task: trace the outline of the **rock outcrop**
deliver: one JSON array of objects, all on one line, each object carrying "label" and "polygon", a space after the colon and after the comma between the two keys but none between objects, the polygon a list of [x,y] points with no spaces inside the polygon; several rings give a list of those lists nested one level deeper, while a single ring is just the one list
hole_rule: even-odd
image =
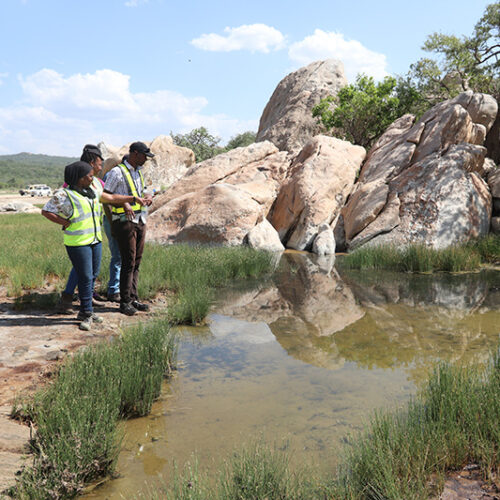
[{"label": "rock outcrop", "polygon": [[283,248],[274,229],[264,222],[286,173],[289,163],[286,153],[279,152],[275,146],[268,142],[263,142],[243,148],[238,148],[194,166],[166,192],[155,199],[149,220],[148,239],[163,243],[185,242],[208,243],[227,245],[240,245],[245,242],[256,248],[271,250],[282,250]]},{"label": "rock outcrop", "polygon": [[40,209],[30,203],[22,202],[8,202],[10,203],[0,204],[0,212],[11,213],[39,213]]},{"label": "rock outcrop", "polygon": [[[366,153],[363,148],[335,138],[323,136],[317,136],[308,143],[292,162],[285,181],[280,190],[269,218],[271,223],[278,232],[282,241],[289,248],[300,250],[310,250],[322,224],[334,225],[347,198],[353,187],[356,176]],[[322,245],[322,253],[331,251],[331,245]]]},{"label": "rock outcrop", "polygon": [[[143,141],[151,150],[155,154],[154,158],[148,160],[143,169],[146,185],[151,186],[157,189],[162,189],[169,186],[186,173],[187,169],[195,163],[195,155],[190,149],[178,146],[173,143],[171,136],[164,135],[160,135],[152,141]],[[123,156],[127,154],[129,150],[130,143],[118,148],[100,142],[99,147],[103,155],[104,162],[101,176],[103,176],[112,168],[121,162]]]},{"label": "rock outcrop", "polygon": [[261,117],[256,141],[270,141],[283,151],[297,152],[314,136],[320,133],[320,129],[316,120],[312,115],[312,109],[322,99],[336,94],[343,87],[347,85],[343,65],[340,61],[330,59],[322,61],[316,61],[288,75],[279,83],[266,106]]},{"label": "rock outcrop", "polygon": [[453,99],[441,103],[425,113],[417,123],[413,124],[413,117],[406,115],[392,124],[369,152],[358,181],[342,213],[347,246],[351,249],[367,243],[372,244],[389,243],[399,245],[421,243],[441,248],[487,234],[490,224],[492,200],[487,184],[483,179],[486,150],[482,145],[497,113],[496,102],[491,96],[466,91]]}]

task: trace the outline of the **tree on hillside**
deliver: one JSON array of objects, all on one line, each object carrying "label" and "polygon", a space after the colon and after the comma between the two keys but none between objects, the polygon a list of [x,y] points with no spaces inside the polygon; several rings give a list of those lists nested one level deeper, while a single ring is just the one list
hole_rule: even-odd
[{"label": "tree on hillside", "polygon": [[318,105],[313,108],[313,116],[317,117],[325,128],[335,136],[365,147],[369,148],[374,142],[394,120],[406,113],[420,97],[417,91],[391,77],[386,77],[383,81],[376,83],[373,78],[365,75],[358,75],[356,82],[341,89],[336,97],[330,96],[320,101]]},{"label": "tree on hillside", "polygon": [[228,151],[234,149],[238,147],[244,147],[249,145],[255,142],[256,137],[256,133],[251,131],[246,131],[246,132],[238,134],[232,137],[228,142],[224,150]]},{"label": "tree on hillside", "polygon": [[[408,112],[419,116],[427,109],[437,103],[455,96],[466,89],[491,94],[500,102],[500,1],[487,6],[483,15],[476,25],[470,37],[433,33],[426,39],[423,49],[437,55],[437,58],[424,58],[411,65],[409,73],[404,77],[392,78],[387,76],[381,83],[376,83],[368,77],[362,75],[357,78],[356,83],[340,90],[337,97],[329,97],[323,100],[314,108],[313,113],[333,135],[367,147],[371,145],[392,121]],[[496,163],[500,163],[500,112],[485,140],[489,155]]]},{"label": "tree on hillside", "polygon": [[200,162],[213,157],[221,153],[240,147],[247,146],[255,142],[256,132],[249,131],[235,135],[230,139],[225,147],[219,145],[221,138],[211,135],[205,127],[199,127],[185,134],[170,134],[173,140],[174,144],[191,149],[195,154],[196,162]]},{"label": "tree on hillside", "polygon": [[195,154],[196,162],[200,162],[213,157],[224,151],[223,147],[219,146],[221,139],[218,137],[211,135],[205,127],[199,127],[186,134],[170,134],[173,140],[174,144],[191,149]]}]

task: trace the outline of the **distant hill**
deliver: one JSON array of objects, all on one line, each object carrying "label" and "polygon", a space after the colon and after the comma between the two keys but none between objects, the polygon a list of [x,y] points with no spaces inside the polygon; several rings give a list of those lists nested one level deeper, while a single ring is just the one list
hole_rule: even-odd
[{"label": "distant hill", "polygon": [[63,177],[64,167],[78,158],[45,155],[41,154],[33,154],[24,152],[12,155],[0,155],[0,189],[10,188],[17,189],[25,186],[29,184],[46,184],[54,188],[60,186],[63,182]]}]

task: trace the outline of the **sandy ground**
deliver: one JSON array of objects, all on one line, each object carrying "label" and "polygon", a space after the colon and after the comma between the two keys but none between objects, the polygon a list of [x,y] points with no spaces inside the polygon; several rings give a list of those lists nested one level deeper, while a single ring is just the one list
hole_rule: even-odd
[{"label": "sandy ground", "polygon": [[50,198],[48,197],[40,197],[22,196],[17,193],[0,193],[0,205],[5,204],[3,203],[20,202],[36,204],[46,203]]}]

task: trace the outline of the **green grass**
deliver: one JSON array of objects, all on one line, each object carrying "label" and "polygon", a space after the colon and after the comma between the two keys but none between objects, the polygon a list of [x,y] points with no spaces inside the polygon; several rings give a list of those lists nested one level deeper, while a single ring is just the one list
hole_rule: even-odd
[{"label": "green grass", "polygon": [[[48,282],[53,282],[68,276],[71,266],[62,241],[62,231],[54,224],[37,214],[8,214],[0,216],[0,228],[2,235],[2,251],[0,255],[0,282],[6,286],[8,294],[12,296],[20,296],[24,290],[40,289]],[[64,283],[59,284],[63,287]]]},{"label": "green grass", "polygon": [[[141,265],[138,293],[143,300],[151,299],[160,292],[171,292],[168,314],[171,323],[198,323],[206,316],[213,298],[215,289],[226,285],[235,280],[259,276],[272,271],[272,254],[247,248],[201,247],[182,245],[163,246],[147,243]],[[71,267],[62,239],[62,233],[59,227],[38,214],[13,214],[0,217],[0,228],[4,244],[0,258],[0,283],[6,285],[8,294],[17,298],[17,307],[53,307],[58,295],[47,291],[46,295],[36,291],[49,284],[58,291],[63,288]],[[109,250],[104,240],[100,279],[100,291],[105,294],[109,273]]]},{"label": "green grass", "polygon": [[438,250],[422,245],[411,245],[401,249],[391,245],[372,247],[363,247],[339,259],[339,266],[350,269],[380,269],[404,272],[464,272],[477,271],[485,264],[496,264],[500,262],[500,237],[496,235],[489,235],[488,237],[459,246],[452,246],[444,249]]},{"label": "green grass", "polygon": [[500,351],[496,351],[486,368],[458,367],[443,363],[437,367],[420,395],[403,410],[393,413],[377,413],[363,435],[352,440],[339,472],[334,497],[350,499],[373,498],[400,499],[426,499],[437,491],[431,491],[442,484],[446,472],[458,469],[470,463],[479,464],[484,477],[489,478],[492,471],[498,471],[500,463],[500,429],[498,425],[500,421]]},{"label": "green grass", "polygon": [[299,472],[292,471],[289,465],[289,453],[281,450],[276,446],[269,446],[257,441],[234,452],[229,460],[223,463],[215,477],[210,477],[206,474],[200,472],[195,458],[192,464],[188,463],[181,472],[175,469],[173,478],[170,484],[164,484],[151,489],[147,494],[142,496],[154,500],[164,499],[169,500],[294,500],[330,499],[328,486],[314,475],[313,471],[305,468]]},{"label": "green grass", "polygon": [[30,420],[37,430],[32,442],[33,462],[23,470],[14,493],[15,498],[43,499],[48,498],[70,498],[80,492],[86,483],[109,474],[113,471],[119,451],[120,441],[117,425],[118,419],[146,415],[150,411],[153,401],[159,396],[162,382],[165,376],[170,374],[176,355],[174,339],[166,320],[156,320],[146,325],[138,324],[110,343],[103,343],[86,348],[69,359],[60,369],[53,383],[35,394],[32,400],[17,403],[13,409],[12,415]]},{"label": "green grass", "polygon": [[338,469],[326,477],[319,477],[306,468],[290,470],[288,452],[259,443],[235,452],[220,468],[213,478],[199,471],[196,462],[187,465],[182,473],[176,472],[170,484],[160,486],[147,493],[146,498],[229,500],[272,499],[318,499],[357,500],[376,499],[399,500],[427,499],[440,494],[447,472],[460,469],[468,464],[479,464],[481,475],[487,480],[499,473],[500,465],[500,348],[496,349],[485,366],[467,367],[439,364],[420,393],[403,408],[396,411],[380,411],[375,413],[363,433],[350,437],[343,452]]}]

